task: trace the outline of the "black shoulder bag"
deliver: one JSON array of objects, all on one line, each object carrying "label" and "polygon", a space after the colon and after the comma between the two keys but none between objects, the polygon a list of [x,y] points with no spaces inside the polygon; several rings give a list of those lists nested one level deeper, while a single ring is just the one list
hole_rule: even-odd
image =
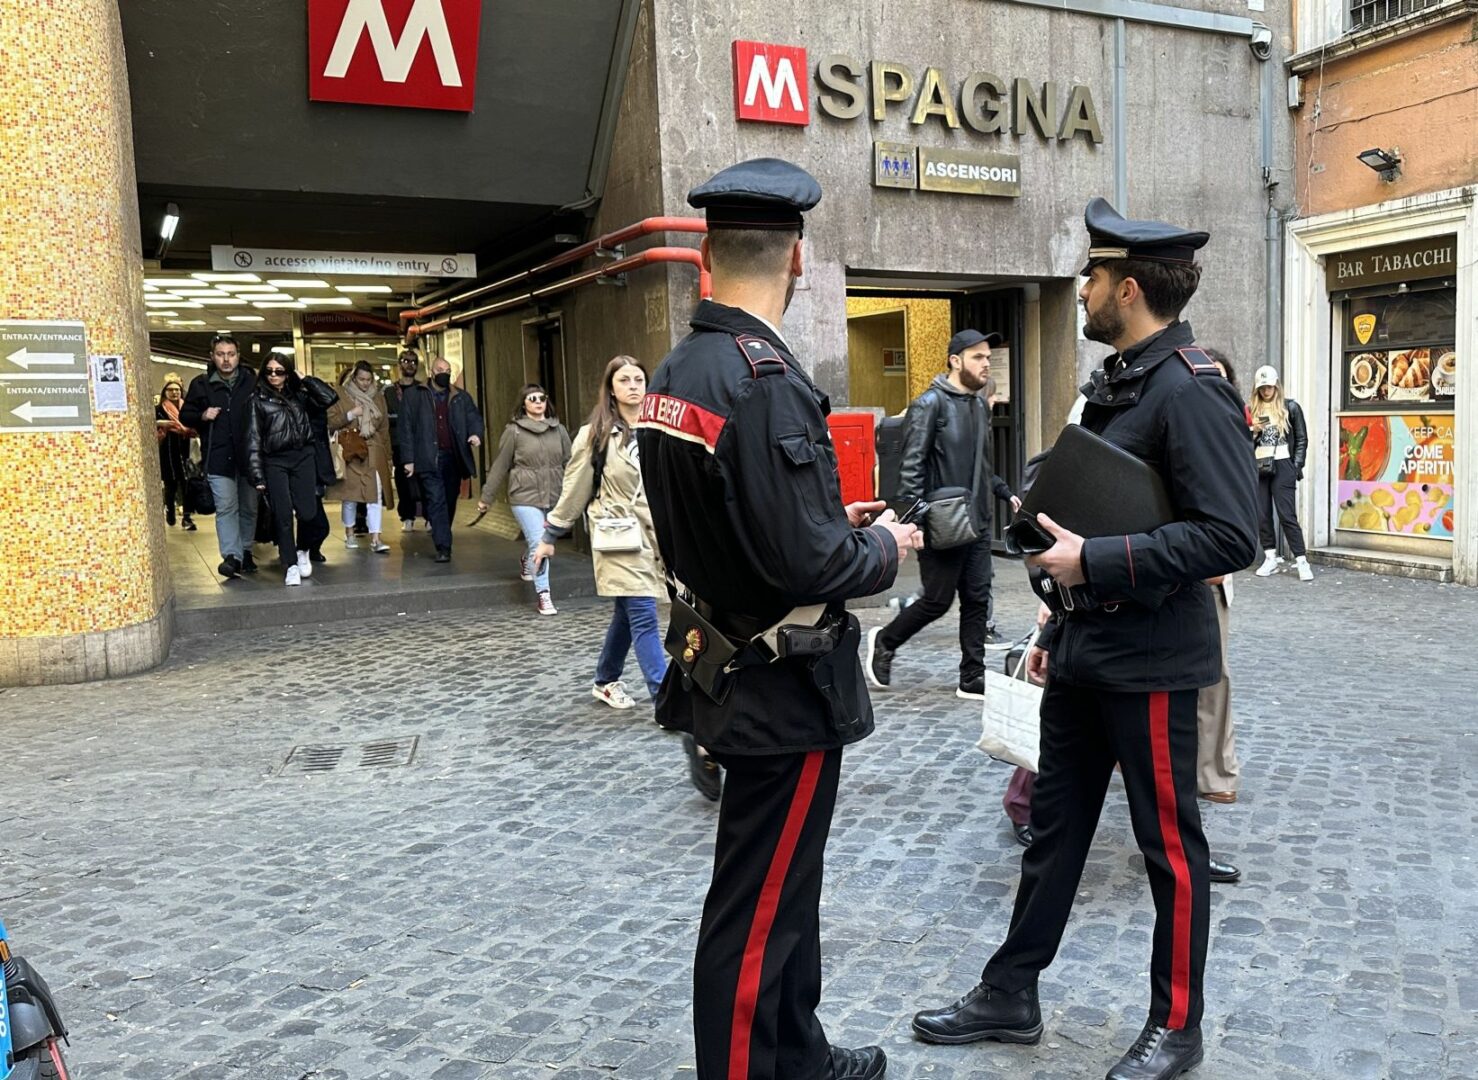
[{"label": "black shoulder bag", "polygon": [[924,496],[929,505],[925,520],[925,534],[929,549],[946,550],[970,544],[981,538],[983,530],[977,511],[979,485],[984,453],[984,425],[980,425],[970,488],[941,487]]}]

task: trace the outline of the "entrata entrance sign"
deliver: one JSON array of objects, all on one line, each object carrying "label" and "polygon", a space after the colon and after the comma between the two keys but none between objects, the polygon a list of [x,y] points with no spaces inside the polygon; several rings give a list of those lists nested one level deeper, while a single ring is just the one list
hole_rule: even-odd
[{"label": "entrata entrance sign", "polygon": [[72,321],[0,320],[0,431],[52,432],[92,430],[84,323]]},{"label": "entrata entrance sign", "polygon": [[809,75],[806,48],[749,41],[734,41],[733,49],[736,115],[739,120],[757,121],[805,126],[809,124]]},{"label": "entrata entrance sign", "polygon": [[471,112],[473,108],[482,0],[308,0],[310,100]]}]

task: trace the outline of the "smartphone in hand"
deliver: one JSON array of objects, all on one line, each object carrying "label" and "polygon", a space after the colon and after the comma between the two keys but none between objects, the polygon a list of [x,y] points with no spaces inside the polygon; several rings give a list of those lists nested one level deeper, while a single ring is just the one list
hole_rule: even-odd
[{"label": "smartphone in hand", "polygon": [[920,524],[924,516],[930,507],[928,502],[922,499],[899,499],[890,502],[887,508],[893,511],[898,524]]}]

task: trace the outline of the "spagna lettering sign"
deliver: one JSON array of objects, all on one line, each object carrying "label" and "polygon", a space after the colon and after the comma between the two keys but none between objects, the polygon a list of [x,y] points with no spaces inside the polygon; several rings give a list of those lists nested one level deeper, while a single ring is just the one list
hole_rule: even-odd
[{"label": "spagna lettering sign", "polygon": [[[867,116],[876,123],[898,114],[920,130],[936,123],[942,130],[968,130],[983,136],[1035,135],[1050,141],[1070,141],[1080,135],[1096,144],[1104,139],[1091,89],[1082,84],[1065,87],[1051,80],[1040,84],[1024,77],[1006,78],[985,70],[971,72],[956,85],[940,67],[928,66],[921,70],[892,60],[863,61],[846,53],[826,54],[814,68],[816,108],[832,119],[848,122]],[[735,114],[741,120],[800,125],[810,124],[811,72],[806,48],[747,41],[734,41]]]}]

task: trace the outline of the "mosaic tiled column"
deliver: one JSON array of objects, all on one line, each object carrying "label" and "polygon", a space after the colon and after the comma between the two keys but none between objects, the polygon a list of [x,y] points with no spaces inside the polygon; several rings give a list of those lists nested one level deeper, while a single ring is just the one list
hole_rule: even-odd
[{"label": "mosaic tiled column", "polygon": [[167,653],[173,628],[173,599],[164,550],[162,499],[148,367],[148,340],[142,302],[140,244],[128,83],[116,0],[0,0],[0,320],[73,320],[85,323],[88,353],[122,355],[127,412],[94,412],[92,431],[13,431],[14,418],[0,424],[0,685],[74,682],[135,673],[159,663]]}]

